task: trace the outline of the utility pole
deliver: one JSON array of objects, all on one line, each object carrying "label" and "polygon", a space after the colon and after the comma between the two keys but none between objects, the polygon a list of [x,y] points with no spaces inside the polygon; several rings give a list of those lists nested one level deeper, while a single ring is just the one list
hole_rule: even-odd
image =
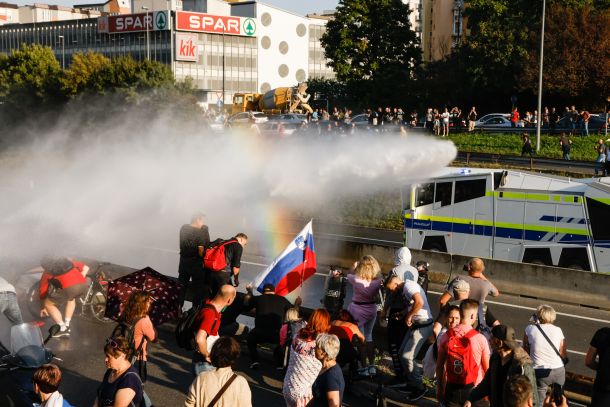
[{"label": "utility pole", "polygon": [[223,23],[222,44],[222,98],[223,108],[224,110],[225,94],[225,28]]},{"label": "utility pole", "polygon": [[64,37],[63,35],[59,35],[58,38],[61,42],[62,50],[62,69],[65,69],[65,44]]},{"label": "utility pole", "polygon": [[151,61],[150,60],[150,50],[149,31],[149,7],[143,6],[142,5],[142,9],[146,11],[146,40],[147,60]]},{"label": "utility pole", "polygon": [[538,114],[536,132],[536,151],[539,152],[541,147],[541,126],[543,114],[542,113],[542,98],[543,76],[544,43],[545,23],[545,6],[546,0],[543,0],[542,11],[541,33],[540,46],[539,76],[538,93]]}]

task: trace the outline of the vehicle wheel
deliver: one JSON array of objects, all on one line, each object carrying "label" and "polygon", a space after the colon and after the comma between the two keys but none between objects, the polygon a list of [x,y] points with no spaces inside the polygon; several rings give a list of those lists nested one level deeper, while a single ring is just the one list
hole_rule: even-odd
[{"label": "vehicle wheel", "polygon": [[100,291],[95,291],[92,296],[90,306],[91,315],[93,316],[95,320],[106,323],[113,322],[111,319],[105,317],[106,303],[106,297],[104,293]]},{"label": "vehicle wheel", "polygon": [[534,259],[529,262],[530,264],[539,265],[546,265],[544,261],[540,259]]},{"label": "vehicle wheel", "polygon": [[569,265],[567,268],[581,271],[585,271],[585,269],[582,265],[578,264],[571,264],[573,265]]},{"label": "vehicle wheel", "polygon": [[26,297],[27,307],[32,316],[36,318],[40,318],[41,306],[39,295],[39,282],[36,282],[28,291]]},{"label": "vehicle wheel", "polygon": [[436,252],[443,252],[443,250],[439,245],[434,244],[427,250],[431,251]]}]

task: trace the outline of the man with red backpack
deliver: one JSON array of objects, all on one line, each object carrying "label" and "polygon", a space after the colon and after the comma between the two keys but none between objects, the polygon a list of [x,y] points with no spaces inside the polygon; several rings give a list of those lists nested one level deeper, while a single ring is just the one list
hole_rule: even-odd
[{"label": "man with red backpack", "polygon": [[[52,337],[70,337],[70,322],[75,310],[76,304],[76,298],[85,293],[87,289],[87,284],[86,275],[90,268],[83,263],[64,257],[57,258],[49,257],[42,258],[41,264],[43,271],[40,282],[39,291],[39,295],[42,307],[41,316],[49,315],[56,324],[60,325],[60,331]],[[62,318],[62,315],[58,308],[59,302],[65,302],[65,317]]]},{"label": "man with red backpack", "polygon": [[[438,380],[437,389],[437,397],[440,402],[444,402],[447,407],[462,407],[468,398],[473,388],[481,382],[489,366],[490,352],[488,340],[481,334],[472,328],[477,319],[479,304],[477,300],[467,299],[460,304],[460,314],[461,320],[459,325],[449,330],[439,341],[436,374]],[[486,406],[487,402],[483,400],[471,404],[475,406]]]},{"label": "man with red backpack", "polygon": [[203,262],[210,279],[210,285],[212,297],[214,297],[222,285],[231,284],[231,276],[233,279],[233,286],[237,287],[239,283],[238,277],[240,270],[243,248],[248,244],[248,237],[243,233],[238,233],[236,236],[228,240],[224,240],[218,239],[210,244],[205,253]]}]

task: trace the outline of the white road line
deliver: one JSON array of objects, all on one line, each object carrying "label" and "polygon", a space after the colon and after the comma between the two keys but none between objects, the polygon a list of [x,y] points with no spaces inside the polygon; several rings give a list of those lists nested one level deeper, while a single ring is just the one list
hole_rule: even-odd
[{"label": "white road line", "polygon": [[398,241],[394,241],[379,239],[371,238],[356,236],[344,235],[328,233],[321,233],[322,237],[323,236],[344,237],[345,238],[357,239],[369,241],[373,241],[380,242],[397,244],[401,244],[404,242]]},{"label": "white road line", "polygon": [[[556,314],[568,317],[587,320],[606,324],[610,324],[610,321],[601,319],[583,316],[565,313],[560,312],[556,312]],[[513,304],[502,303],[497,301],[485,300],[486,303],[494,304],[507,307],[530,310],[532,311],[536,311],[536,308],[524,306]],[[433,291],[429,291],[429,293],[440,295],[444,293]]]}]

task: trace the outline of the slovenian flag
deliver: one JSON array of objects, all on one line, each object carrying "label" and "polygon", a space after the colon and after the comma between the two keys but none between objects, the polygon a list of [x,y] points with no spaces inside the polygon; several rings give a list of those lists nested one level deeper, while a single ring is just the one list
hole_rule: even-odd
[{"label": "slovenian flag", "polygon": [[264,285],[269,283],[275,285],[275,293],[281,296],[285,296],[301,286],[303,282],[315,274],[316,270],[316,258],[314,248],[314,243],[312,225],[312,221],[310,221],[297,236],[271,264],[253,280],[253,285],[258,291],[262,293]]}]

